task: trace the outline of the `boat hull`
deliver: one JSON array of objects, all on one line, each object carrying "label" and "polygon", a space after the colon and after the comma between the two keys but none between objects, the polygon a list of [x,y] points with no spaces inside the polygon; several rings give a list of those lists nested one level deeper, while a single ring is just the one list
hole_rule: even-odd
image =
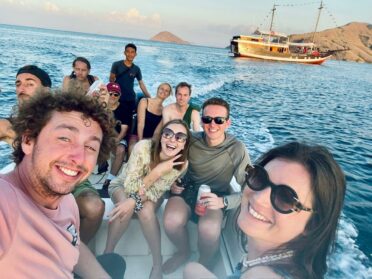
[{"label": "boat hull", "polygon": [[295,63],[314,64],[319,65],[321,64],[331,57],[332,56],[322,57],[317,58],[305,57],[304,58],[293,56],[295,57],[277,57],[261,55],[251,54],[246,53],[242,54],[234,55],[236,57],[242,57],[258,59],[263,60],[271,61],[284,62]]},{"label": "boat hull", "polygon": [[241,39],[232,40],[230,46],[231,53],[236,57],[244,57],[258,59],[262,60],[292,63],[315,64],[319,65],[321,64],[331,57],[331,55],[319,55],[319,53],[313,51],[309,51],[305,53],[295,53],[291,51],[289,44],[284,44],[266,43],[261,40],[248,40],[251,38],[247,37],[247,40]]}]

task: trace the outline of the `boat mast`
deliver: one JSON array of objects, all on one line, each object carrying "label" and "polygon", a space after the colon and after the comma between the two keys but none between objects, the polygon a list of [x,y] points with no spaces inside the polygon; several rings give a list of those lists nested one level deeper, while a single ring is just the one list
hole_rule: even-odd
[{"label": "boat mast", "polygon": [[276,8],[276,5],[275,4],[273,5],[272,14],[270,26],[270,30],[269,30],[271,34],[272,31],[273,21]]},{"label": "boat mast", "polygon": [[272,29],[274,17],[275,12],[276,8],[276,6],[274,3],[272,10],[272,15],[270,25],[269,36],[268,40],[269,46],[270,49],[270,45],[271,39]]},{"label": "boat mast", "polygon": [[312,40],[313,44],[315,43],[315,37],[319,21],[320,17],[321,11],[323,8],[324,7],[322,2],[321,0],[320,4],[318,15],[315,27],[315,31],[314,29]]}]

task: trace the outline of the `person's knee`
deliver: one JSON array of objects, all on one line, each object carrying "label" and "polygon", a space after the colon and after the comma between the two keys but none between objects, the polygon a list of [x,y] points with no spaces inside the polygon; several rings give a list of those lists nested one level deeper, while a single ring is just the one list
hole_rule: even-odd
[{"label": "person's knee", "polygon": [[143,223],[149,222],[155,218],[156,218],[155,210],[154,207],[150,206],[145,203],[143,208],[141,210],[138,215],[138,217]]},{"label": "person's knee", "polygon": [[104,213],[105,207],[104,203],[98,195],[94,193],[90,192],[85,192],[87,193],[83,193],[77,198],[77,202],[79,209],[81,217],[93,220],[94,219],[102,219]]},{"label": "person's knee", "polygon": [[198,227],[199,238],[203,241],[216,241],[220,238],[221,230],[221,223],[215,220],[204,220],[201,222],[199,222]]},{"label": "person's knee", "polygon": [[178,231],[180,228],[185,227],[188,221],[188,217],[187,212],[175,210],[168,210],[164,216],[163,222],[164,224],[164,228],[165,228],[167,232],[171,232]]}]

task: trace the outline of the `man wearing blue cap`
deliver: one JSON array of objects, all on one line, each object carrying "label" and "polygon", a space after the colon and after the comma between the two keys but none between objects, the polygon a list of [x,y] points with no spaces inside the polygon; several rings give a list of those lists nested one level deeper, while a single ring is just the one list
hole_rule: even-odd
[{"label": "man wearing blue cap", "polygon": [[[49,90],[51,88],[52,84],[51,80],[49,76],[45,71],[34,65],[26,65],[18,70],[16,77],[16,83],[15,81],[17,100],[20,105],[25,101],[32,97],[36,92],[41,91]],[[14,132],[8,119],[0,119],[0,141],[4,141],[11,145],[15,136]]]}]

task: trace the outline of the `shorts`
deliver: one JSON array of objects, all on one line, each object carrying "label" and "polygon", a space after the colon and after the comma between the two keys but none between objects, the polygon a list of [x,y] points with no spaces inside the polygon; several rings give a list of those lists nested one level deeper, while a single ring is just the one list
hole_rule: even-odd
[{"label": "shorts", "polygon": [[126,125],[130,127],[132,126],[133,115],[135,111],[136,107],[135,106],[135,101],[123,101],[119,103],[122,109],[122,111],[125,111],[125,114],[122,115],[122,125]]},{"label": "shorts", "polygon": [[99,197],[99,195],[98,191],[94,188],[88,179],[86,180],[85,180],[76,186],[72,192],[72,193],[76,199],[82,192],[88,191],[92,192],[98,195]]},{"label": "shorts", "polygon": [[184,176],[181,180],[182,187],[185,187],[184,191],[180,194],[173,194],[170,190],[169,198],[176,196],[183,198],[186,203],[190,208],[191,212],[190,220],[194,222],[194,223],[198,223],[199,216],[195,213],[195,208],[197,197],[199,187],[198,187],[194,185],[185,177]]},{"label": "shorts", "polygon": [[[191,182],[188,178],[184,176],[181,180],[181,185],[185,188],[183,192],[180,195],[176,194],[170,193],[169,197],[175,196],[179,196],[183,198],[186,203],[190,208],[191,212],[190,220],[195,223],[198,223],[199,217],[195,212],[195,209],[199,187],[201,185],[196,185]],[[216,192],[212,190],[212,193],[214,193],[218,196],[221,197],[229,194],[227,193],[229,192]]]}]

